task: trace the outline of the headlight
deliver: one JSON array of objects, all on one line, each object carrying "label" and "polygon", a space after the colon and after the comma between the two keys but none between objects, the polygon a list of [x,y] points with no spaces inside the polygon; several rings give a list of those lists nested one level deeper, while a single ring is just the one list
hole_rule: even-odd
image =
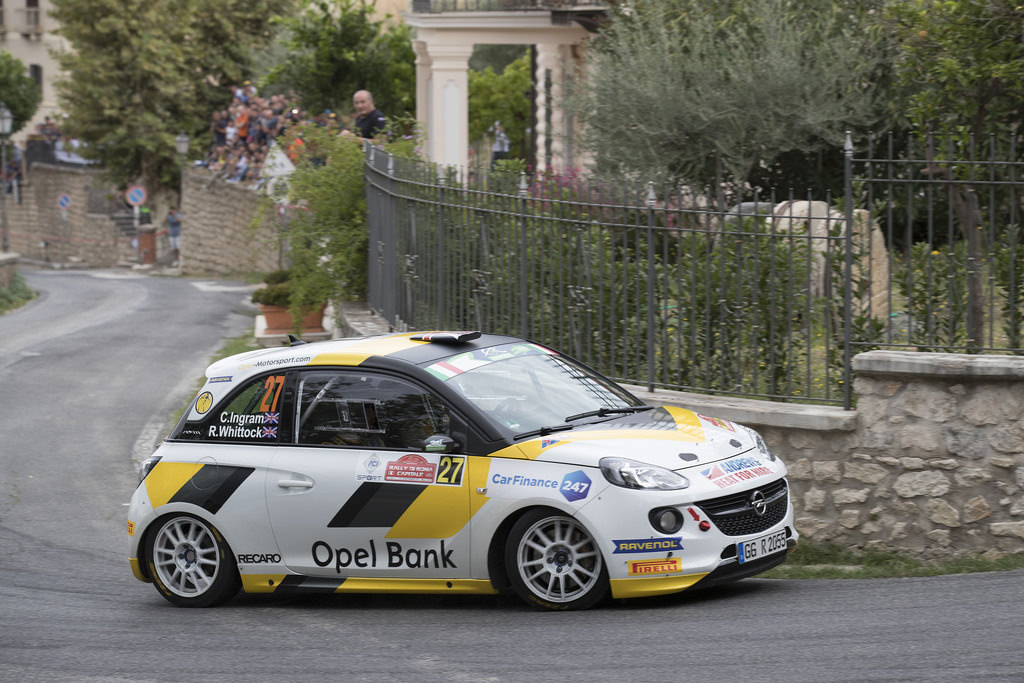
[{"label": "headlight", "polygon": [[626,488],[638,489],[675,490],[687,488],[690,484],[687,478],[665,468],[625,458],[615,457],[607,457],[601,459],[599,464],[602,472],[607,480],[612,484]]},{"label": "headlight", "polygon": [[776,458],[769,450],[763,439],[759,433],[753,429],[747,428],[754,440],[757,448],[760,453],[774,462]]},{"label": "headlight", "polygon": [[151,456],[145,460],[139,465],[138,476],[140,484],[145,479],[148,474],[161,459],[161,456]]}]

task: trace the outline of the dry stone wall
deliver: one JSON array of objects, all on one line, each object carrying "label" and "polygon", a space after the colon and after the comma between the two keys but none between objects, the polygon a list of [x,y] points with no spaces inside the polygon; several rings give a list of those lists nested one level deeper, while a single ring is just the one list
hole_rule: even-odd
[{"label": "dry stone wall", "polygon": [[18,256],[15,252],[4,253],[0,252],[0,289],[8,288],[11,284],[17,272]]},{"label": "dry stone wall", "polygon": [[[28,181],[21,186],[19,202],[8,194],[7,208],[10,248],[24,260],[73,266],[106,267],[139,263],[138,244],[117,226],[110,214],[125,208],[116,191],[104,182],[99,170],[36,163],[31,166]],[[250,228],[260,205],[260,196],[248,187],[215,178],[204,170],[187,169],[184,182],[182,245],[180,262],[183,274],[219,275],[269,271],[282,267],[282,257],[277,238],[280,222],[272,210],[258,229]],[[170,259],[166,237],[161,236],[157,241],[157,258],[167,263]],[[154,217],[158,234],[166,232],[162,222],[168,207],[161,207]],[[65,193],[70,199],[65,223],[56,200]]]},{"label": "dry stone wall", "polygon": [[278,239],[279,219],[273,211],[268,211],[266,217],[255,230],[251,226],[258,213],[261,197],[243,184],[231,183],[213,177],[204,171],[188,170],[185,175],[184,200],[181,210],[183,219],[180,262],[183,273],[208,275],[253,272],[268,272],[285,266]]},{"label": "dry stone wall", "polygon": [[[19,201],[8,194],[6,206],[9,229],[10,249],[25,259],[56,264],[81,265],[108,267],[136,259],[136,250],[130,237],[122,234],[107,213],[94,213],[97,203],[104,207],[110,206],[107,200],[113,192],[104,185],[97,170],[36,163],[31,166],[29,181],[19,187]],[[58,199],[64,193],[70,198],[66,221],[62,220]]]},{"label": "dry stone wall", "polygon": [[1024,553],[1024,357],[873,351],[854,358],[856,411],[716,398],[671,392],[635,392],[649,401],[687,406],[758,428],[769,447],[787,463],[798,531],[808,538],[859,547],[898,550],[928,559],[951,557],[961,553]]}]

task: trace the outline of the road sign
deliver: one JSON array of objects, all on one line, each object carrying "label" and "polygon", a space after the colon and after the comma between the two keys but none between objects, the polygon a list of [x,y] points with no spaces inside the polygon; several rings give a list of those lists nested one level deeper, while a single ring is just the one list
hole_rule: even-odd
[{"label": "road sign", "polygon": [[136,185],[129,187],[126,193],[126,198],[129,204],[133,206],[140,206],[146,201],[147,195],[145,189],[141,186]]},{"label": "road sign", "polygon": [[59,196],[57,200],[58,207],[62,210],[67,210],[71,203],[71,199],[68,194],[64,193]]}]

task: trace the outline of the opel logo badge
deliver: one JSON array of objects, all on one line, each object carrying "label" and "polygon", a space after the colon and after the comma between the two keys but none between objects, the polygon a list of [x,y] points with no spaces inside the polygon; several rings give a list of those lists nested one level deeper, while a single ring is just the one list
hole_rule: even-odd
[{"label": "opel logo badge", "polygon": [[759,517],[763,517],[767,510],[767,503],[766,498],[762,491],[756,490],[750,495],[750,503],[755,514]]}]

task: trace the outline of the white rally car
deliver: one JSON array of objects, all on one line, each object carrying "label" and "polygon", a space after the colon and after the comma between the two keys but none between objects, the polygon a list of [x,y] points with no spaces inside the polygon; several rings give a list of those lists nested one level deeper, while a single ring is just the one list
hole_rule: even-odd
[{"label": "white rally car", "polygon": [[195,401],[154,455],[143,463],[127,516],[131,571],[177,606],[207,606],[227,600],[237,593],[286,593],[290,591],[491,594],[510,587],[527,602],[549,609],[582,609],[609,595],[615,598],[668,594],[752,576],[780,564],[797,541],[784,464],[772,455],[756,432],[737,424],[674,407],[651,407],[593,370],[542,345],[511,337],[452,331],[334,340],[244,353],[213,363]]}]

